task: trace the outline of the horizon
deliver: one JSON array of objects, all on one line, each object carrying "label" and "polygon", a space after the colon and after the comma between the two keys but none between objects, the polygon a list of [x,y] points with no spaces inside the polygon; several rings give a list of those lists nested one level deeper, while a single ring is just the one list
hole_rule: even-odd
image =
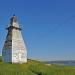
[{"label": "horizon", "polygon": [[56,0],[58,1],[54,0],[53,1],[49,0],[37,0],[39,1],[31,0],[26,1],[22,0],[21,1],[15,0],[11,0],[13,1],[8,0],[6,1],[2,0],[1,2],[0,0],[0,10],[1,8],[0,17],[0,49],[1,47],[0,54],[1,54],[3,46],[6,36],[7,32],[5,28],[8,26],[10,19],[13,15],[14,14],[18,17],[18,21],[20,25],[22,28],[23,39],[24,39],[28,52],[28,58],[42,60],[51,60],[49,61],[56,60],[75,60],[75,7],[75,1],[73,0],[62,0],[64,1]]}]

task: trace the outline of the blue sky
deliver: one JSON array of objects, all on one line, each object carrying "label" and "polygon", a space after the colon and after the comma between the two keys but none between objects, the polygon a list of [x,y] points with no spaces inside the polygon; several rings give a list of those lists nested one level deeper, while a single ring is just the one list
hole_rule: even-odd
[{"label": "blue sky", "polygon": [[0,53],[1,53],[7,31],[5,29],[9,23],[9,21],[12,15],[15,13],[15,14],[18,18],[20,24],[23,30],[22,31],[24,39],[25,40],[28,51],[28,58],[43,60],[75,60],[75,1],[73,0],[0,0]]}]

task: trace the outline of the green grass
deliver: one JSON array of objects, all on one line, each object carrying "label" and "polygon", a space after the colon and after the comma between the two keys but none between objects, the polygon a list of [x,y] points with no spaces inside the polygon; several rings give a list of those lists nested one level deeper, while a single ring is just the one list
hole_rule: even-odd
[{"label": "green grass", "polygon": [[38,61],[30,60],[27,61],[29,62],[22,64],[14,64],[8,63],[4,63],[0,61],[0,75],[75,75],[75,67],[59,66],[57,65],[49,65],[51,66],[45,65],[45,64]]}]

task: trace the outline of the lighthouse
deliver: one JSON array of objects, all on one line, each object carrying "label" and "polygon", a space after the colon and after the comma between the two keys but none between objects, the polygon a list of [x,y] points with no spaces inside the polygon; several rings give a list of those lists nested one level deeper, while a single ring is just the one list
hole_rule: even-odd
[{"label": "lighthouse", "polygon": [[7,34],[4,44],[2,52],[2,61],[5,62],[18,63],[26,63],[27,61],[27,51],[25,43],[22,36],[21,30],[22,30],[19,25],[17,18],[14,14],[10,19],[10,23],[8,27],[6,28],[8,32],[7,33]]}]

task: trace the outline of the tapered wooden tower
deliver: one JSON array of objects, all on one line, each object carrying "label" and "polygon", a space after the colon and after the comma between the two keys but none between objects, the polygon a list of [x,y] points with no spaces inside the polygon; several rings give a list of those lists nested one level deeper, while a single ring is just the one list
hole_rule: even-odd
[{"label": "tapered wooden tower", "polygon": [[12,15],[14,16],[10,19],[10,23],[9,27],[7,27],[8,32],[6,38],[2,52],[2,58],[3,62],[7,62],[18,63],[23,63],[27,62],[27,52],[25,44],[23,38],[22,39],[21,28],[19,26],[17,19],[15,15]]}]

